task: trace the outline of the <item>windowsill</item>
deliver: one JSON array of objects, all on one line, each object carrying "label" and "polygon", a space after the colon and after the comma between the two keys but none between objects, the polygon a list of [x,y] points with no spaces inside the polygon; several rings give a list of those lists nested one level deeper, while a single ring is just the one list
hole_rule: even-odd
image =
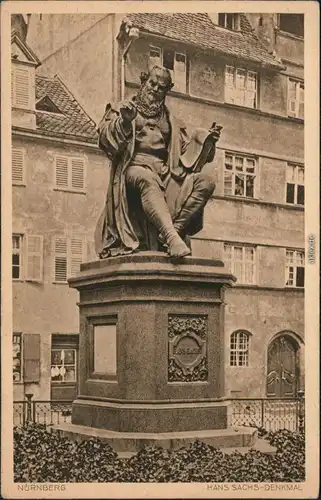
[{"label": "windowsill", "polygon": [[63,281],[54,281],[51,283],[59,285],[68,285],[68,282],[67,281],[61,282]]},{"label": "windowsill", "polygon": [[217,24],[214,26],[219,29],[226,30],[230,32],[237,33],[242,33],[241,29],[239,28],[231,28],[227,27]]},{"label": "windowsill", "polygon": [[24,384],[24,382],[22,381],[13,381],[13,384],[16,386],[20,385],[21,386],[25,385]]},{"label": "windowsill", "polygon": [[26,187],[26,183],[22,183],[12,182],[12,186],[21,187]]},{"label": "windowsill", "polygon": [[17,283],[21,282],[21,283],[25,282],[25,280],[21,278],[12,278],[12,281]]},{"label": "windowsill", "polygon": [[289,38],[291,38],[298,41],[304,42],[304,36],[300,35],[298,35],[279,29],[281,28],[276,28],[276,32],[282,36]]},{"label": "windowsill", "polygon": [[240,366],[229,365],[229,368],[234,369],[248,369],[252,367],[248,365]]},{"label": "windowsill", "polygon": [[231,102],[225,101],[224,100],[224,104],[227,105],[239,108],[244,110],[259,111],[261,111],[256,107],[248,106]]},{"label": "windowsill", "polygon": [[237,199],[239,201],[245,201],[252,202],[250,201],[256,202],[260,202],[260,199],[255,197],[242,196],[238,195],[231,195],[225,194],[220,196],[223,197],[221,198],[233,200]]},{"label": "windowsill", "polygon": [[299,292],[304,292],[304,288],[296,287],[277,287],[260,285],[240,284],[235,283],[233,286],[233,289],[243,289],[260,290],[273,291],[288,292],[292,291]]},{"label": "windowsill", "polygon": [[299,211],[304,211],[304,205],[298,205],[282,203],[277,203],[265,201],[258,198],[241,197],[236,195],[215,195],[211,198],[214,199],[230,201],[235,201],[245,203],[253,203],[275,207],[287,209]]},{"label": "windowsill", "polygon": [[69,188],[62,188],[54,187],[53,190],[56,191],[60,191],[69,193],[76,194],[86,195],[86,191],[84,190],[77,190]]},{"label": "windowsill", "polygon": [[[233,104],[222,101],[218,101],[194,95],[188,92],[184,93],[179,92],[174,90],[169,92],[169,96],[182,98],[190,101],[222,107],[234,109],[239,109],[240,111],[244,111],[269,117],[287,121],[293,121],[299,123],[304,123],[304,120],[298,118],[290,117],[285,114],[283,115],[260,110],[259,108],[252,108]],[[134,82],[126,81],[126,86],[132,88],[139,89],[140,85]]]},{"label": "windowsill", "polygon": [[75,385],[78,383],[75,381],[60,381],[62,382],[56,381],[52,381],[51,379],[51,384],[56,386],[69,385]]},{"label": "windowsill", "polygon": [[36,111],[31,109],[28,107],[17,106],[13,106],[10,108],[14,111],[21,111],[26,113],[35,115],[36,113]]},{"label": "windowsill", "polygon": [[295,121],[299,123],[304,123],[304,118],[299,117],[295,117],[288,115],[288,118]]}]

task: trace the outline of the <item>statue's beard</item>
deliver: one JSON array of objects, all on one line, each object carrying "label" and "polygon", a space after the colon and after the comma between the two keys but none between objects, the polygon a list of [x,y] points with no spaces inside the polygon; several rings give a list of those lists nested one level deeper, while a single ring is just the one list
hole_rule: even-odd
[{"label": "statue's beard", "polygon": [[138,92],[134,100],[136,106],[139,112],[143,115],[150,117],[154,117],[159,115],[163,112],[165,100],[165,98],[159,99],[153,94],[153,92],[142,87]]}]

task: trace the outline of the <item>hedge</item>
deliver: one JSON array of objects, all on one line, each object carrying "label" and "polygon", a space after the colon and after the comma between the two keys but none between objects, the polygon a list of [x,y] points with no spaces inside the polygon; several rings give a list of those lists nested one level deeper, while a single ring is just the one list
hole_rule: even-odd
[{"label": "hedge", "polygon": [[270,455],[251,450],[245,455],[235,452],[230,455],[225,454],[209,445],[196,441],[189,446],[175,451],[170,451],[154,446],[145,448],[129,459],[120,458],[110,446],[96,438],[78,443],[47,431],[45,426],[37,424],[28,424],[22,428],[14,428],[14,482],[218,482],[294,482],[305,481],[305,444],[304,435],[285,430],[267,433],[265,437],[277,450],[275,455]]}]

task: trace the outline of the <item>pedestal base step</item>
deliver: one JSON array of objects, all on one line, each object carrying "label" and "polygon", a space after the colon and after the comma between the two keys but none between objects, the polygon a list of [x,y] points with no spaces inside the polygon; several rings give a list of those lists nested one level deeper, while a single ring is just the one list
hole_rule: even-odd
[{"label": "pedestal base step", "polygon": [[248,427],[240,427],[215,430],[207,430],[180,432],[158,433],[135,433],[119,432],[72,424],[65,423],[57,425],[51,427],[51,432],[56,432],[63,436],[74,440],[81,441],[94,438],[98,438],[107,443],[118,453],[129,452],[137,452],[147,446],[158,446],[166,449],[173,450],[187,446],[196,440],[198,440],[217,448],[234,449],[236,448],[253,447],[257,439],[257,429]]},{"label": "pedestal base step", "polygon": [[275,455],[276,451],[277,451],[276,447],[273,446],[269,444],[266,440],[259,438],[255,443],[253,446],[241,447],[234,448],[236,447],[221,448],[220,451],[227,454],[231,454],[235,452],[241,453],[242,455],[247,453],[252,449],[253,449],[262,453],[273,455]]}]

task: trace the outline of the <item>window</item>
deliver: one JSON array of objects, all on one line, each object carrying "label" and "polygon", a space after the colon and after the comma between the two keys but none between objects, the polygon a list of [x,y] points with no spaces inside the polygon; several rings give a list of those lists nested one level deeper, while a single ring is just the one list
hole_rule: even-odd
[{"label": "window", "polygon": [[82,263],[84,256],[84,250],[85,244],[82,238],[73,238],[57,237],[54,242],[54,282],[67,282],[67,278],[74,276],[80,269],[80,264]]},{"label": "window", "polygon": [[286,250],[286,287],[304,287],[304,268],[305,264],[304,259],[304,252],[295,250]]},{"label": "window", "polygon": [[240,17],[238,14],[232,13],[219,13],[218,16],[218,22],[219,26],[233,30],[238,30],[240,26]]},{"label": "window", "polygon": [[249,366],[249,335],[247,332],[239,331],[235,332],[231,335],[230,344],[230,366]]},{"label": "window", "polygon": [[20,333],[14,333],[13,336],[13,382],[21,382],[22,380],[22,337]]},{"label": "window", "polygon": [[224,244],[224,261],[227,267],[231,273],[235,275],[237,279],[239,284],[254,284],[256,280],[255,277],[255,247],[239,245]]},{"label": "window", "polygon": [[226,66],[225,71],[225,101],[229,103],[253,108],[257,108],[257,73],[240,68],[236,68],[231,66]]},{"label": "window", "polygon": [[22,257],[21,247],[22,239],[21,235],[13,235],[12,238],[12,275],[13,279],[20,279],[21,277],[21,266],[22,262],[21,255]]},{"label": "window", "polygon": [[171,74],[174,85],[173,90],[180,92],[186,92],[187,82],[186,72],[187,62],[185,53],[177,52],[171,49],[150,46],[149,51],[149,55],[150,67],[153,67],[155,65],[159,65],[163,66],[169,70]]},{"label": "window", "polygon": [[76,353],[76,349],[72,349],[68,348],[64,349],[56,348],[52,348],[51,353],[51,381],[54,382],[64,383],[65,382],[76,382],[77,357]]},{"label": "window", "polygon": [[279,29],[285,32],[293,34],[297,36],[304,36],[304,14],[278,14],[278,21]]},{"label": "window", "polygon": [[30,96],[30,74],[27,68],[14,67],[11,72],[11,94],[12,106],[17,107],[25,108],[29,108],[31,103]]},{"label": "window", "polygon": [[304,167],[301,165],[293,165],[289,164],[288,166],[287,164],[286,175],[287,186],[286,191],[286,203],[293,204],[304,205]]},{"label": "window", "polygon": [[55,184],[57,189],[62,189],[74,191],[84,191],[85,185],[85,163],[83,158],[79,158],[63,156],[56,156],[55,161]]},{"label": "window", "polygon": [[304,82],[288,78],[288,116],[300,118],[304,119]]},{"label": "window", "polygon": [[12,275],[13,279],[16,279],[41,282],[43,278],[43,237],[39,235],[25,235],[24,237],[21,235],[12,235]]},{"label": "window", "polygon": [[24,159],[24,152],[22,149],[18,148],[13,148],[12,151],[12,184],[17,185],[24,185],[25,183]]},{"label": "window", "polygon": [[247,157],[225,152],[224,175],[224,195],[232,195],[246,197],[254,197],[255,193],[256,163],[256,159],[253,157]]}]

